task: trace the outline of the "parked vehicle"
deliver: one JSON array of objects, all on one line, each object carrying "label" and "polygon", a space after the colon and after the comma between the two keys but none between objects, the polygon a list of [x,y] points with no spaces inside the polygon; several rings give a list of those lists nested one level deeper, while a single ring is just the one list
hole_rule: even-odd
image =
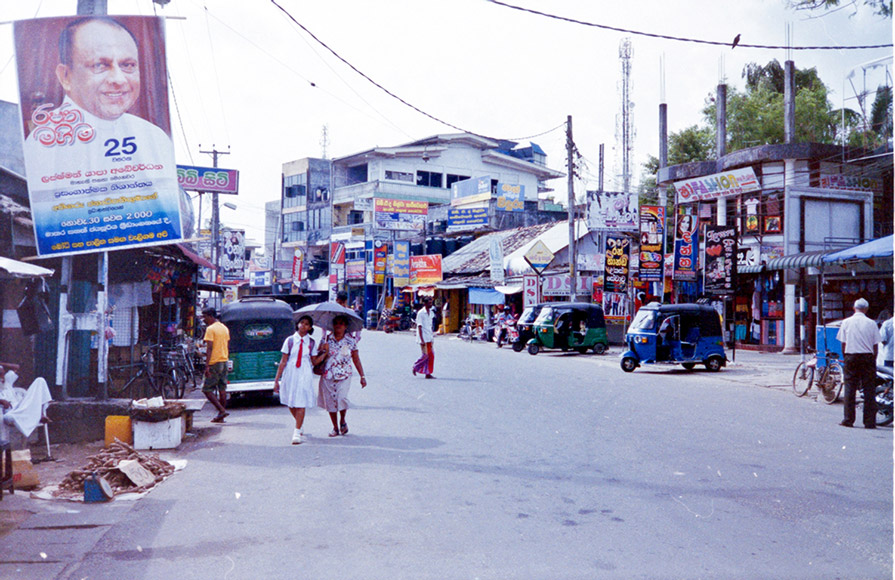
[{"label": "parked vehicle", "polygon": [[877,373],[876,399],[877,407],[877,411],[876,424],[881,426],[890,425],[893,421],[893,367],[887,366],[877,366]]},{"label": "parked vehicle", "polygon": [[525,308],[519,318],[516,324],[516,328],[518,336],[516,340],[512,342],[512,347],[515,352],[520,352],[524,350],[529,340],[534,337],[533,325],[539,314],[544,304],[537,304]]},{"label": "parked vehicle", "polygon": [[505,322],[498,324],[497,339],[497,347],[501,348],[504,343],[511,344],[515,344],[518,339],[517,324],[515,318],[508,316],[508,318]]},{"label": "parked vehicle", "polygon": [[605,321],[602,308],[597,305],[585,303],[544,303],[532,327],[533,337],[527,341],[527,349],[530,355],[536,355],[543,349],[577,350],[581,355],[592,349],[595,354],[602,354],[608,347],[608,341]]},{"label": "parked vehicle", "polygon": [[465,341],[473,341],[477,340],[484,341],[488,341],[488,328],[485,327],[484,322],[484,318],[480,315],[469,315],[464,321],[459,333],[460,338]]},{"label": "parked vehicle", "polygon": [[229,350],[230,354],[230,368],[228,393],[239,393],[263,391],[273,392],[273,383],[281,356],[280,350],[286,339],[294,333],[293,310],[286,302],[270,298],[256,298],[248,297],[223,306],[221,310],[220,320],[228,327],[230,334]]},{"label": "parked vehicle", "polygon": [[835,352],[827,351],[825,356],[820,356],[821,353],[817,353],[810,359],[799,363],[793,377],[793,389],[795,394],[800,397],[805,396],[813,385],[818,391],[817,399],[832,405],[839,397],[843,387],[843,378],[844,374]]},{"label": "parked vehicle", "polygon": [[681,364],[686,370],[692,370],[698,364],[704,364],[709,371],[717,371],[726,365],[727,360],[724,348],[720,315],[712,306],[700,304],[666,304],[652,303],[641,307],[631,324],[625,337],[627,349],[621,356],[621,369],[629,373],[642,364]]}]

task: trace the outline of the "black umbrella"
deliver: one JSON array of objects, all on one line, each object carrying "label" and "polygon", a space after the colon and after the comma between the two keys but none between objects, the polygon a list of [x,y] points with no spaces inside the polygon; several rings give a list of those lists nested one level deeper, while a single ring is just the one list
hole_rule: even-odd
[{"label": "black umbrella", "polygon": [[337,303],[328,301],[303,307],[293,313],[295,321],[306,315],[311,317],[315,325],[332,332],[333,328],[332,320],[336,317],[341,315],[347,318],[348,322],[346,332],[354,332],[362,330],[364,325],[363,321],[353,310],[343,307]]}]

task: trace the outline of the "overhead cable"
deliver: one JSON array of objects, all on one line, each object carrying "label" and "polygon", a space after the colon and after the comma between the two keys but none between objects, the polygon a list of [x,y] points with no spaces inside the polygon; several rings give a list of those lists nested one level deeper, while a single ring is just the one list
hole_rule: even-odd
[{"label": "overhead cable", "polygon": [[772,49],[801,50],[854,50],[892,48],[893,44],[838,46],[792,46],[770,45],[750,44],[732,41],[716,41],[673,36],[621,28],[557,15],[511,4],[497,0],[485,0],[499,6],[544,17],[580,25],[623,33],[660,39],[718,46],[731,46],[735,44],[737,48]]}]

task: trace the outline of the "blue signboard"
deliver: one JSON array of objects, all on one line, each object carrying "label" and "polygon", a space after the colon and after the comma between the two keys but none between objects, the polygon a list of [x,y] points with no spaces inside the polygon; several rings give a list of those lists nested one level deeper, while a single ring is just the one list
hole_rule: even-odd
[{"label": "blue signboard", "polygon": [[448,211],[448,228],[470,228],[482,226],[488,224],[488,208],[450,208]]},{"label": "blue signboard", "polygon": [[524,211],[524,197],[525,189],[524,185],[516,184],[517,185],[501,183],[498,187],[498,195],[496,203],[497,209],[503,211],[520,212]]}]

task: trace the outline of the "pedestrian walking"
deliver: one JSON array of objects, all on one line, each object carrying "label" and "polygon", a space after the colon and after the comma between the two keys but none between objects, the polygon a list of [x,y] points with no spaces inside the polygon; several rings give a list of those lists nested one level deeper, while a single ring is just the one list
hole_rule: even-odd
[{"label": "pedestrian walking", "polygon": [[203,339],[206,346],[206,358],[205,379],[202,392],[219,413],[210,422],[222,423],[229,414],[226,410],[226,401],[229,352],[229,330],[218,318],[215,308],[207,308],[202,311],[203,320],[207,326]]},{"label": "pedestrian walking", "polygon": [[320,351],[326,358],[324,373],[320,379],[317,405],[329,413],[333,426],[330,437],[348,434],[348,427],[346,417],[350,404],[347,397],[352,377],[352,362],[359,374],[362,389],[367,385],[357,346],[357,341],[346,332],[349,322],[347,316],[339,315],[332,319],[333,330],[326,337],[320,347]]},{"label": "pedestrian walking", "polygon": [[856,391],[861,390],[864,396],[863,411],[863,424],[865,429],[875,429],[877,412],[875,394],[876,357],[880,338],[880,333],[875,322],[865,316],[870,304],[863,297],[854,302],[854,314],[843,321],[836,337],[841,342],[844,359],[844,388],[845,392],[844,411],[844,418],[840,425],[853,428],[856,416]]},{"label": "pedestrian walking", "polygon": [[[348,296],[347,292],[343,291],[338,291],[336,298],[336,303],[345,308],[349,308],[348,305]],[[353,332],[347,333],[358,342],[361,340],[361,329]]]},{"label": "pedestrian walking", "polygon": [[433,325],[432,298],[426,297],[423,302],[423,306],[419,310],[416,317],[417,335],[421,350],[421,357],[414,364],[412,371],[414,376],[418,373],[425,373],[425,379],[435,379],[434,373],[434,353],[433,342],[434,338]]},{"label": "pedestrian walking", "polygon": [[317,397],[314,381],[313,366],[323,361],[326,355],[318,353],[316,341],[310,336],[313,329],[313,320],[309,315],[301,316],[296,324],[296,332],[286,339],[281,350],[282,354],[274,383],[274,393],[279,395],[281,404],[287,406],[295,421],[295,426],[291,442],[294,445],[303,443],[303,424],[307,408],[315,406]]}]

